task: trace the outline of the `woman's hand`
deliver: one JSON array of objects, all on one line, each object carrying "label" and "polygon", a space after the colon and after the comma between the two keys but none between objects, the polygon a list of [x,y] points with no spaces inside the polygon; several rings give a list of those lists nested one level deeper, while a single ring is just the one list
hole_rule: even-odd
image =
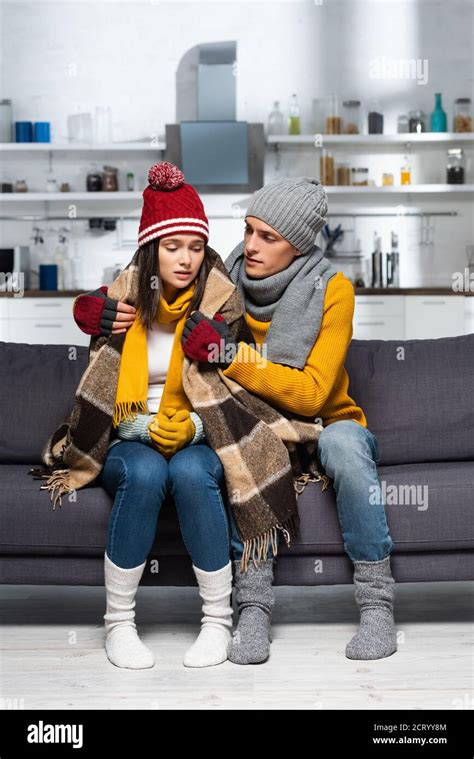
[{"label": "woman's hand", "polygon": [[189,444],[193,438],[195,433],[195,426],[190,416],[190,412],[187,410],[176,411],[176,409],[169,407],[165,407],[162,412],[157,413],[148,426],[149,433],[154,445],[160,453],[166,457],[170,457],[182,448]]},{"label": "woman's hand", "polygon": [[118,334],[127,331],[132,325],[136,315],[136,308],[124,302],[118,301],[116,303],[116,312],[113,316],[112,329],[112,334]]}]

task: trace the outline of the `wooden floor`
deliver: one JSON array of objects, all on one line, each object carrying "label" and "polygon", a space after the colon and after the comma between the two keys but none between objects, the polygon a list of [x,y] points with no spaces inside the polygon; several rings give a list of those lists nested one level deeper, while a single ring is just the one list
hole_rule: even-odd
[{"label": "wooden floor", "polygon": [[276,587],[272,653],[266,664],[243,667],[229,663],[195,671],[182,666],[182,655],[199,630],[200,606],[196,588],[140,588],[137,600],[137,622],[143,641],[153,649],[157,661],[154,668],[138,671],[121,669],[110,664],[105,656],[103,622],[105,592],[103,588],[44,586],[0,586],[1,614],[0,641],[1,707],[33,709],[164,709],[281,708],[304,709],[473,709],[472,634],[473,586],[467,582],[401,584],[396,586],[396,621],[400,639],[398,652],[386,659],[369,662],[347,660],[343,648],[356,630],[358,617],[351,585],[313,588]]}]

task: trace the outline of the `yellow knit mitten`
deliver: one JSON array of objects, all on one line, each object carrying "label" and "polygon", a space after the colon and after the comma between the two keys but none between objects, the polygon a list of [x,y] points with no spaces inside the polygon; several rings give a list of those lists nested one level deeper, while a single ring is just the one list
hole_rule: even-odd
[{"label": "yellow knit mitten", "polygon": [[190,412],[187,410],[176,411],[173,407],[165,407],[162,412],[157,413],[148,426],[149,432],[155,446],[159,452],[166,457],[170,457],[179,450],[191,442],[195,434],[195,426],[190,416]]}]

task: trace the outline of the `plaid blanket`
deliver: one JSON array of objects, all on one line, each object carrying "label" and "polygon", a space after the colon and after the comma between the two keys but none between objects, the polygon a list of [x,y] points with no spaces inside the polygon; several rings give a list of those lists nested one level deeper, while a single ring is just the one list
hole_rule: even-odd
[{"label": "plaid blanket", "polygon": [[[292,535],[298,528],[297,498],[308,481],[323,481],[323,492],[330,484],[327,475],[318,472],[316,462],[317,441],[323,429],[322,425],[303,417],[286,413],[273,407],[226,376],[215,365],[196,362],[185,357],[183,371],[183,387],[194,409],[201,417],[208,442],[218,455],[223,465],[229,504],[232,509],[244,546],[241,568],[246,571],[250,558],[256,565],[268,556],[269,546],[277,555],[277,529],[281,530],[288,546]],[[218,311],[225,319],[235,340],[253,344],[254,339],[245,319],[244,307],[236,286],[232,282],[223,264],[220,260],[210,272],[199,311],[210,318]]]},{"label": "plaid blanket", "polygon": [[[281,530],[288,545],[298,526],[297,497],[308,481],[322,481],[324,491],[330,479],[317,471],[315,451],[322,426],[297,415],[291,416],[274,408],[227,377],[215,365],[192,362],[185,357],[183,364],[183,387],[194,409],[201,417],[208,442],[222,460],[229,502],[245,547],[241,569],[246,570],[250,557],[256,563],[267,556],[270,543],[277,554],[277,529]],[[47,482],[40,489],[48,490],[54,509],[62,504],[62,495],[91,484],[100,473],[106,458],[112,425],[122,351],[126,332],[117,335],[91,337],[87,367],[80,380],[71,412],[45,443],[41,456],[44,467],[30,469],[28,473]],[[218,310],[227,322],[235,340],[253,344],[254,340],[246,322],[243,306],[237,288],[232,282],[220,257],[211,249],[214,260],[198,310],[211,318]],[[108,296],[137,307],[139,249],[108,289]]]}]

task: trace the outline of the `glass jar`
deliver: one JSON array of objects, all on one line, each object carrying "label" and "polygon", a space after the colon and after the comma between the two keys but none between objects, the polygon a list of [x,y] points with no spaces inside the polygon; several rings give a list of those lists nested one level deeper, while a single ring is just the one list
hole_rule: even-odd
[{"label": "glass jar", "polygon": [[331,153],[330,153],[325,149],[323,149],[321,154],[320,161],[320,178],[321,184],[326,185],[335,185],[335,178],[334,159]]},{"label": "glass jar", "polygon": [[401,166],[400,173],[400,185],[411,185],[411,167],[409,162],[407,156],[405,156],[403,165]]},{"label": "glass jar", "polygon": [[17,193],[24,193],[28,192],[28,187],[25,179],[21,179],[16,181],[14,191]]},{"label": "glass jar", "polygon": [[118,191],[118,169],[114,167],[110,166],[104,166],[102,176],[102,191]]},{"label": "glass jar", "polygon": [[88,192],[97,192],[102,190],[102,176],[100,170],[96,164],[92,164],[88,172],[86,179],[86,187]]},{"label": "glass jar", "polygon": [[360,100],[347,100],[343,102],[343,130],[344,134],[360,134]]},{"label": "glass jar", "polygon": [[341,134],[342,130],[342,120],[339,109],[339,98],[337,94],[333,93],[327,97],[327,101],[325,127],[325,134]]},{"label": "glass jar", "polygon": [[384,119],[380,101],[373,98],[369,103],[368,116],[368,134],[383,134],[383,123]]},{"label": "glass jar", "polygon": [[472,132],[472,121],[471,98],[457,98],[454,102],[454,111],[453,132]]},{"label": "glass jar", "polygon": [[423,111],[419,110],[413,110],[409,112],[409,133],[421,133],[426,131],[426,115]]},{"label": "glass jar", "polygon": [[0,102],[0,143],[8,143],[12,142],[12,108],[10,99],[2,99]]},{"label": "glass jar", "polygon": [[344,163],[337,166],[337,186],[349,186],[351,183],[351,173],[349,165]]},{"label": "glass jar", "polygon": [[369,169],[364,167],[353,167],[351,170],[351,184],[354,186],[368,186],[368,181]]},{"label": "glass jar", "polygon": [[408,117],[406,114],[402,114],[398,116],[397,123],[397,132],[400,133],[408,133],[409,131],[409,122]]},{"label": "glass jar", "polygon": [[447,184],[464,184],[464,163],[463,150],[459,148],[452,148],[447,151],[448,160],[447,161]]}]

